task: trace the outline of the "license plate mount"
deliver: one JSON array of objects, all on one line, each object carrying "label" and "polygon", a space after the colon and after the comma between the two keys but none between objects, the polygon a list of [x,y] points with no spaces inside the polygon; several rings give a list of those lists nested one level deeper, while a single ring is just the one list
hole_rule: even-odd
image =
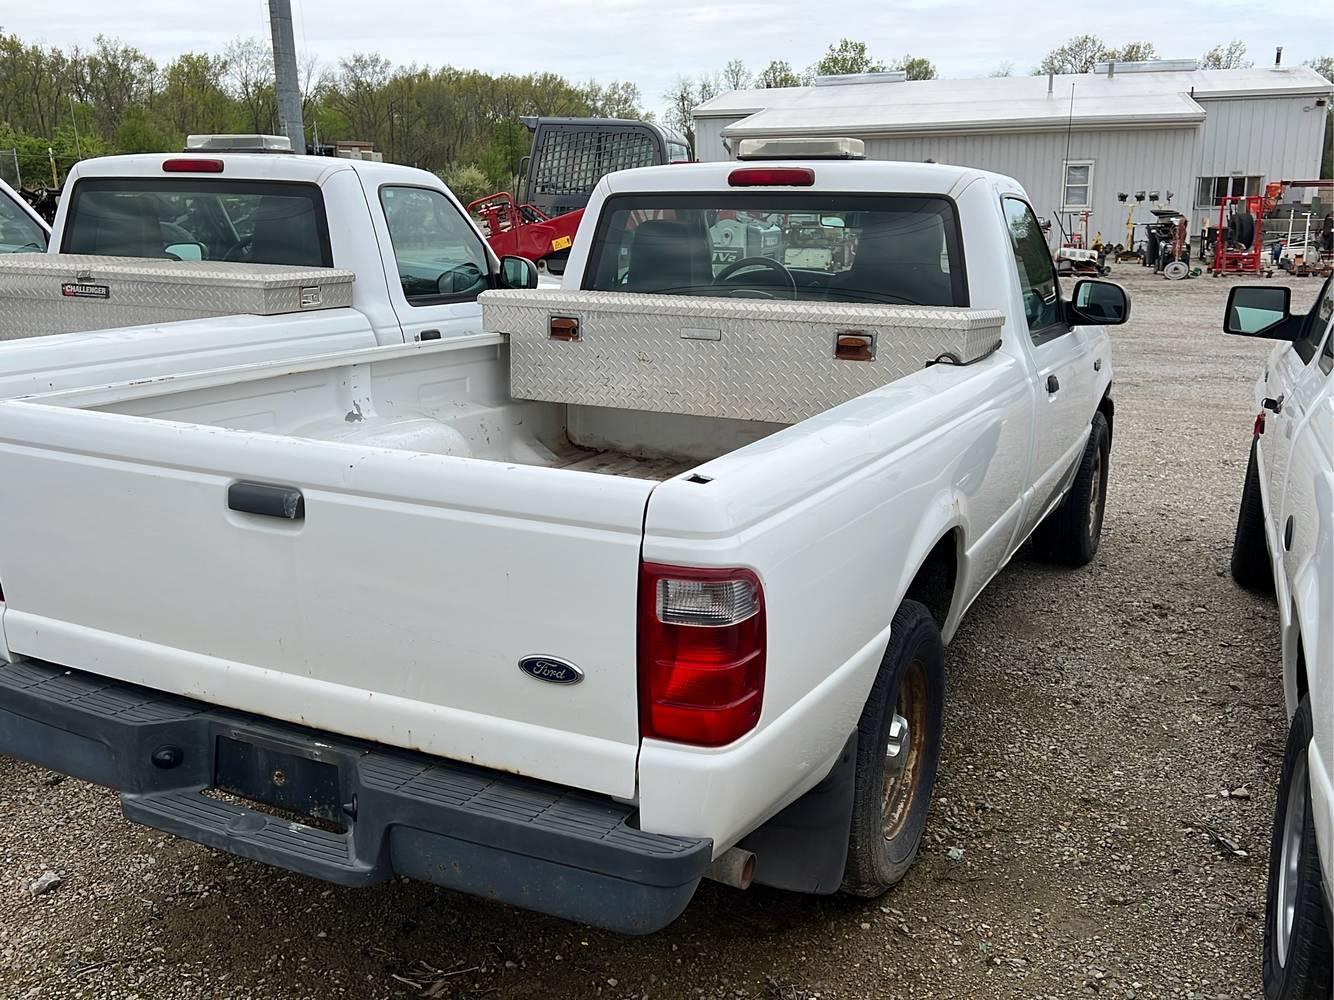
[{"label": "license plate mount", "polygon": [[340,772],[337,764],[319,759],[317,753],[234,732],[217,736],[214,761],[214,786],[217,790],[297,816],[313,818],[342,827],[346,824],[342,801]]}]

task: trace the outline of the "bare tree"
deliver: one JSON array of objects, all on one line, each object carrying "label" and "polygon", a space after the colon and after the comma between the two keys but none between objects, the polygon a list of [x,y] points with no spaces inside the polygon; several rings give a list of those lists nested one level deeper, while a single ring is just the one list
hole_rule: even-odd
[{"label": "bare tree", "polygon": [[1151,61],[1159,58],[1152,42],[1144,41],[1131,41],[1119,49],[1108,49],[1104,54],[1104,61],[1133,62]]},{"label": "bare tree", "polygon": [[760,89],[795,87],[801,86],[805,82],[802,76],[793,70],[788,62],[780,60],[773,60],[755,78],[754,85]]},{"label": "bare tree", "polygon": [[1254,64],[1245,58],[1247,47],[1244,41],[1234,40],[1226,45],[1217,45],[1203,54],[1199,61],[1200,67],[1204,69],[1230,69],[1249,68]]},{"label": "bare tree", "polygon": [[1092,72],[1097,62],[1104,59],[1108,51],[1107,47],[1098,36],[1085,34],[1073,38],[1049,52],[1034,71],[1035,74],[1075,74]]},{"label": "bare tree", "polygon": [[227,79],[234,97],[240,102],[249,128],[256,133],[266,132],[272,127],[276,116],[276,99],[274,88],[272,52],[269,45],[254,37],[233,39],[223,52],[227,65]]},{"label": "bare tree", "polygon": [[1004,60],[987,75],[992,78],[1005,78],[1013,75],[1014,65],[1012,61]]},{"label": "bare tree", "polygon": [[728,90],[739,90],[748,88],[751,84],[753,75],[741,59],[732,59],[727,63],[722,72],[722,80]]}]

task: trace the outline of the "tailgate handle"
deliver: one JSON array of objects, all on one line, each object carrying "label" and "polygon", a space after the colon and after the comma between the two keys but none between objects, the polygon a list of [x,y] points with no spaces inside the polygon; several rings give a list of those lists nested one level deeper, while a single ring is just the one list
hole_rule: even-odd
[{"label": "tailgate handle", "polygon": [[303,494],[298,488],[254,482],[235,482],[228,487],[228,508],[234,511],[289,520],[303,520],[305,515]]}]

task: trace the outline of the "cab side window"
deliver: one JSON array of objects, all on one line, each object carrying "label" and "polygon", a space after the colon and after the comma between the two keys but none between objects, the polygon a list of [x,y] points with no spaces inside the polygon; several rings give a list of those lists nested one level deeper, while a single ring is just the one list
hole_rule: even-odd
[{"label": "cab side window", "polygon": [[1028,328],[1035,342],[1040,343],[1069,331],[1069,326],[1063,322],[1060,294],[1054,264],[1038,220],[1030,207],[1018,198],[1004,198],[1003,206],[1015,260]]},{"label": "cab side window", "polygon": [[[1305,363],[1309,364],[1319,349],[1334,313],[1334,277],[1327,280],[1317,301],[1310,311],[1303,334],[1294,342],[1294,348]],[[1327,362],[1322,358],[1322,368]]]},{"label": "cab side window", "polygon": [[386,186],[381,188],[380,197],[394,252],[404,295],[409,305],[418,306],[473,300],[489,286],[489,265],[484,247],[469,223],[444,194],[434,189],[406,186]]}]

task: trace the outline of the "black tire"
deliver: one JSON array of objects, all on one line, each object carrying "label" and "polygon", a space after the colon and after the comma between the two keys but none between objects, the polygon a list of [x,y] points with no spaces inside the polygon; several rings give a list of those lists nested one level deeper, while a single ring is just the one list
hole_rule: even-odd
[{"label": "black tire", "polygon": [[[1311,708],[1308,696],[1300,704],[1290,726],[1278,796],[1270,854],[1266,906],[1262,973],[1266,1000],[1329,1000],[1334,969],[1334,954],[1322,896],[1322,876],[1309,791],[1307,757],[1312,736]],[[1286,914],[1285,898],[1293,909],[1286,940],[1281,941],[1278,920],[1281,911]]]},{"label": "black tire", "polygon": [[1098,552],[1105,508],[1109,472],[1110,430],[1104,414],[1098,411],[1094,416],[1085,450],[1074,481],[1062,503],[1038,526],[1033,535],[1036,553],[1043,560],[1075,567],[1087,565]]},{"label": "black tire", "polygon": [[1233,216],[1232,225],[1232,233],[1234,241],[1245,249],[1251,249],[1254,243],[1256,232],[1255,218],[1249,211],[1242,209]]},{"label": "black tire", "polygon": [[[906,599],[893,617],[891,637],[859,723],[853,813],[842,890],[869,899],[883,894],[905,876],[917,855],[925,826],[939,759],[944,696],[943,646],[938,626],[925,606]],[[894,717],[905,712],[911,729],[902,752],[907,755],[891,796],[887,794],[887,749]]]},{"label": "black tire", "polygon": [[1233,579],[1244,588],[1261,593],[1272,593],[1274,585],[1271,561],[1266,538],[1263,506],[1255,444],[1253,440],[1251,447],[1242,493],[1230,565]]}]

